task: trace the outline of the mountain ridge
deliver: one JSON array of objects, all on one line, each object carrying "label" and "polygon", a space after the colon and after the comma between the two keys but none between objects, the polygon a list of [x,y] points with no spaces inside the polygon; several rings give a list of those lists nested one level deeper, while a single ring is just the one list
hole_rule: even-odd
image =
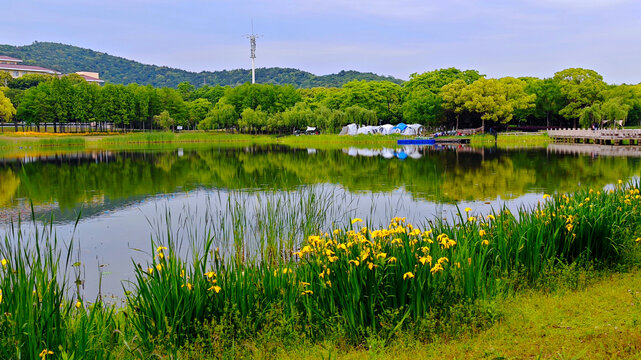
[{"label": "mountain ridge", "polygon": [[[127,84],[134,83],[159,87],[176,87],[179,83],[186,81],[197,87],[202,86],[204,82],[208,85],[236,86],[251,81],[251,70],[245,69],[194,72],[176,68],[147,64],[102,52],[76,46],[51,42],[35,42],[29,45],[17,46],[4,44],[0,44],[0,55],[6,55],[22,59],[25,65],[37,65],[53,69],[65,73],[70,73],[78,71],[90,71],[99,72],[102,79],[109,82],[120,84]],[[258,68],[256,72],[256,82],[261,83],[269,83],[279,85],[290,84],[299,88],[322,87],[341,87],[344,83],[354,80],[380,81],[385,80],[399,84],[403,84],[402,80],[389,76],[383,76],[368,72],[360,72],[352,70],[344,70],[336,74],[322,75],[316,75],[306,71],[290,68],[273,67],[269,68]]]}]

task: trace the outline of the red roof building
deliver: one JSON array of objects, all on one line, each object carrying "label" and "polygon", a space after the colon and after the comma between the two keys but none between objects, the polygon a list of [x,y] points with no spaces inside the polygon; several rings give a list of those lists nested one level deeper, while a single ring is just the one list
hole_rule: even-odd
[{"label": "red roof building", "polygon": [[17,78],[27,74],[41,74],[56,75],[60,73],[58,71],[37,66],[25,65],[20,64],[22,60],[14,58],[7,56],[0,55],[0,71],[7,71],[13,78]]}]

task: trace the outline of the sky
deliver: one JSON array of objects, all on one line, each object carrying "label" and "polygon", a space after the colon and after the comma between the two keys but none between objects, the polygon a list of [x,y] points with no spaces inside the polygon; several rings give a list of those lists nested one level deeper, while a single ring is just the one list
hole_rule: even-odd
[{"label": "sky", "polygon": [[388,75],[407,80],[412,74],[450,67],[478,70],[489,77],[522,76],[551,77],[557,71],[572,67],[590,68],[600,73],[607,83],[641,83],[641,1],[634,0],[305,0],[0,0],[5,15],[0,23],[0,43],[26,45],[36,41],[51,41],[84,47],[148,64],[169,66],[193,71],[247,68],[251,67],[249,41],[243,35],[251,33],[253,24],[255,33],[263,36],[257,39],[256,67],[291,67],[321,75],[352,70]]}]

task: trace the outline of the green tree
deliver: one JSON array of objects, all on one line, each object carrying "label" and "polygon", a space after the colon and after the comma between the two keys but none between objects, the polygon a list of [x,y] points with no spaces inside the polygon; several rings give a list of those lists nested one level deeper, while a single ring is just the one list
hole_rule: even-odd
[{"label": "green tree", "polygon": [[12,119],[15,114],[16,114],[16,110],[10,100],[4,95],[4,90],[3,92],[1,87],[0,90],[0,121],[7,122]]},{"label": "green tree", "polygon": [[189,113],[189,124],[190,128],[193,128],[203,120],[204,120],[208,113],[212,107],[212,104],[208,100],[200,98],[202,99],[197,99],[192,101],[188,103]]},{"label": "green tree", "polygon": [[455,114],[456,121],[455,126],[456,130],[460,129],[459,128],[459,124],[460,116],[465,110],[465,103],[467,99],[464,95],[463,90],[469,85],[463,80],[460,79],[444,86],[441,91],[441,96],[443,100],[443,107],[451,112]]},{"label": "green tree", "polygon": [[186,81],[184,81],[179,84],[178,83],[177,89],[181,96],[182,96],[183,100],[187,101],[191,99],[191,94],[195,91],[195,87],[190,83]]},{"label": "green tree", "polygon": [[602,100],[601,92],[605,90],[606,86],[601,75],[593,70],[578,68],[570,68],[555,73],[554,78],[560,85],[561,92],[565,100],[565,106],[558,112],[565,118],[573,121],[573,127],[576,127],[576,121],[581,115],[582,109],[593,105],[594,103]]},{"label": "green tree", "polygon": [[233,105],[223,103],[219,102],[208,112],[206,117],[198,124],[198,128],[202,130],[207,130],[224,128],[228,128],[237,124],[239,116],[235,109]]},{"label": "green tree", "polygon": [[160,114],[153,117],[154,123],[159,127],[165,130],[173,129],[175,125],[175,120],[171,117],[169,111],[165,110],[160,113]]}]

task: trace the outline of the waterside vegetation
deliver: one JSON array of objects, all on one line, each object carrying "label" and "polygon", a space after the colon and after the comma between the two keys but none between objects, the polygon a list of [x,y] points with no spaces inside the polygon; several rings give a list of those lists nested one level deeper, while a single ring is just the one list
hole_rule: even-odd
[{"label": "waterside vegetation", "polygon": [[[47,227],[28,239],[18,230],[7,236],[0,247],[0,291],[0,355],[4,358],[142,358],[251,357],[261,348],[263,357],[280,357],[283,352],[298,352],[324,344],[343,351],[363,347],[374,350],[396,343],[431,344],[442,337],[472,336],[478,331],[492,326],[503,314],[496,302],[535,287],[555,284],[555,273],[580,284],[595,271],[622,271],[638,266],[641,224],[641,195],[638,183],[624,184],[620,181],[608,189],[583,189],[571,194],[544,195],[537,207],[520,209],[516,215],[502,208],[482,215],[469,208],[460,209],[454,222],[431,221],[412,225],[400,216],[381,226],[359,218],[326,229],[321,228],[333,214],[323,211],[332,199],[304,198],[288,205],[294,212],[275,213],[267,210],[280,204],[273,198],[257,217],[260,231],[247,233],[246,209],[241,202],[230,214],[233,227],[220,226],[212,216],[213,232],[192,235],[187,256],[168,230],[159,229],[152,241],[147,263],[132,263],[136,278],[122,285],[128,290],[123,307],[85,297],[78,286],[82,280],[72,259],[73,243],[65,249]],[[629,339],[626,355],[638,351],[639,339]],[[259,247],[249,247],[244,238],[256,237]]]},{"label": "waterside vegetation", "polygon": [[400,84],[385,80],[377,81],[354,80],[337,87],[318,87],[297,90],[293,85],[251,84],[247,83],[233,87],[225,86],[205,86],[197,88],[188,82],[179,83],[176,88],[144,86],[136,84],[120,85],[108,83],[103,87],[88,83],[76,74],[60,78],[29,74],[13,80],[8,73],[0,73],[0,84],[7,84],[0,90],[0,122],[14,121],[39,130],[42,124],[50,124],[56,133],[60,127],[90,128],[96,131],[146,129],[195,129],[208,130],[225,129],[229,131],[254,134],[290,134],[296,130],[305,130],[307,126],[319,128],[323,133],[338,133],[346,124],[370,125],[406,123],[419,123],[430,129],[492,128],[523,127],[531,129],[554,127],[574,127],[638,125],[641,120],[641,85],[611,85],[604,82],[602,76],[592,70],[579,68],[564,69],[545,79],[522,77],[488,78],[476,71],[450,68],[411,74],[409,81]]}]

